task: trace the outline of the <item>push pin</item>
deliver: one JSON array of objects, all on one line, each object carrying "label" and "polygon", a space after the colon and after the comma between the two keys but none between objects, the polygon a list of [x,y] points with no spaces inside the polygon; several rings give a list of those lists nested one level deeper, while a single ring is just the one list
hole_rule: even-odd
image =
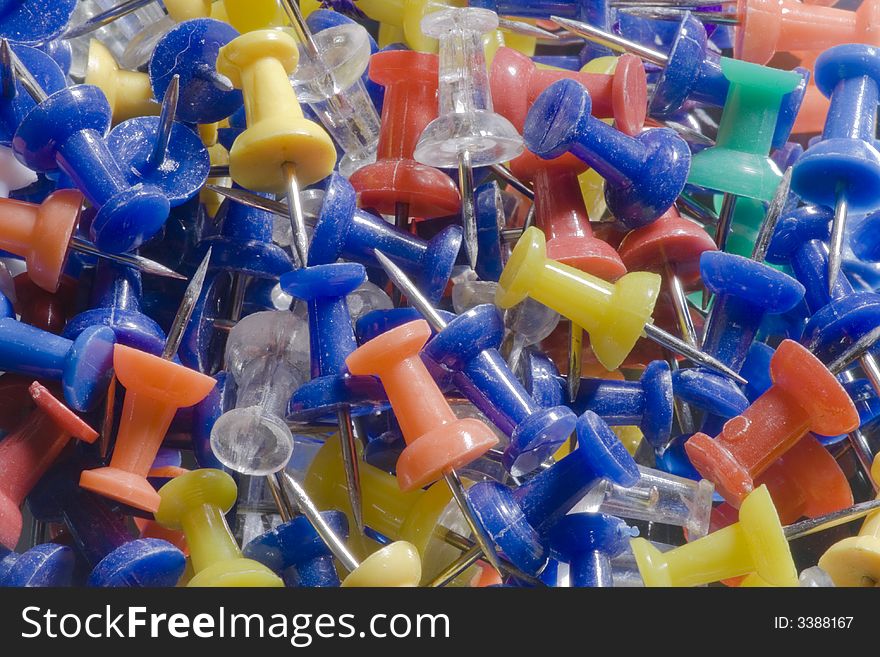
[{"label": "push pin", "polygon": [[178,408],[192,406],[205,397],[215,385],[215,379],[176,364],[173,360],[204,281],[210,254],[210,249],[187,288],[169,333],[161,356],[156,356],[121,345],[115,345],[113,352],[113,363],[118,380],[126,389],[122,416],[112,457],[109,466],[83,472],[80,478],[80,485],[99,494],[149,512],[156,512],[161,498],[146,478],[157,452]]},{"label": "push pin", "polygon": [[0,547],[0,587],[32,588],[37,587],[66,587],[71,585],[74,578],[76,562],[76,555],[70,547],[53,543],[38,544],[23,553],[16,553]]},{"label": "push pin", "polygon": [[33,516],[43,522],[63,522],[90,571],[85,585],[93,587],[167,587],[176,585],[184,571],[186,560],[181,550],[165,540],[154,538],[137,538],[129,528],[128,518],[101,498],[78,487],[76,482],[84,463],[75,457],[55,467],[42,479],[28,499],[28,506]]},{"label": "push pin", "polygon": [[829,49],[816,59],[815,81],[821,92],[832,100],[821,140],[807,149],[794,166],[792,188],[804,201],[834,208],[828,267],[828,287],[833,291],[842,263],[846,219],[849,211],[868,212],[880,208],[880,197],[874,191],[880,180],[880,154],[874,144],[874,128],[880,96],[880,50],[868,45],[848,44]]},{"label": "push pin", "polygon": [[211,469],[199,469],[177,477],[165,484],[159,491],[160,502],[155,511],[156,521],[169,529],[182,530],[186,536],[194,575],[188,582],[188,587],[215,586],[246,587],[283,587],[283,582],[272,570],[257,561],[244,558],[226,523],[225,515],[237,501],[237,489],[232,477],[222,471]]},{"label": "push pin", "polygon": [[412,321],[391,330],[365,343],[345,359],[350,373],[357,375],[373,374],[380,378],[386,391],[407,445],[397,461],[396,471],[400,490],[407,492],[444,478],[486,557],[494,566],[497,558],[480,524],[474,517],[456,470],[481,456],[498,442],[498,438],[486,424],[474,418],[457,419],[418,354],[431,335],[430,326],[424,321]]},{"label": "push pin", "polygon": [[770,365],[774,385],[756,400],[743,414],[728,421],[717,438],[713,439],[702,433],[695,434],[685,444],[687,454],[695,468],[715,485],[718,492],[735,507],[754,489],[753,479],[787,451],[808,431],[824,435],[837,435],[850,432],[859,426],[858,413],[843,387],[818,359],[796,342],[785,339],[776,351]]},{"label": "push pin", "polygon": [[278,193],[286,192],[296,252],[302,263],[308,262],[308,246],[306,241],[305,222],[300,197],[300,185],[308,185],[323,179],[332,172],[336,161],[336,151],[331,139],[321,127],[303,117],[301,108],[288,78],[296,69],[300,57],[296,41],[287,33],[271,30],[259,30],[240,36],[220,49],[217,60],[217,71],[231,80],[236,88],[241,89],[244,97],[248,128],[237,137],[230,151],[230,175],[237,183],[248,189]]},{"label": "push pin", "polygon": [[776,586],[797,586],[798,578],[784,529],[780,522],[766,486],[761,486],[748,494],[742,502],[738,523],[712,533],[705,537],[664,553],[642,538],[635,539],[630,543],[646,587],[696,586],[755,572],[769,584]]},{"label": "push pin", "polygon": [[98,211],[90,228],[92,238],[102,251],[124,252],[135,248],[161,228],[168,216],[170,208],[168,200],[159,189],[147,184],[130,184],[103,136],[110,127],[110,108],[102,92],[96,86],[74,85],[47,96],[11,52],[15,72],[38,105],[27,114],[15,133],[13,148],[18,158],[31,169],[44,173],[60,170],[69,175]]},{"label": "push pin", "polygon": [[226,370],[236,383],[235,407],[221,414],[210,430],[211,448],[218,460],[234,471],[256,476],[268,476],[273,474],[279,461],[288,462],[293,449],[293,436],[284,419],[288,398],[304,379],[308,354],[298,343],[306,336],[306,326],[302,319],[287,311],[265,311],[248,315],[234,326],[228,336],[226,347]]},{"label": "push pin", "polygon": [[511,160],[522,152],[522,139],[514,127],[507,119],[493,111],[492,98],[482,45],[482,34],[497,28],[498,16],[488,10],[473,8],[449,8],[427,15],[422,21],[422,32],[440,40],[439,87],[439,116],[425,127],[415,148],[414,159],[429,166],[458,169],[466,252],[470,266],[475,268],[478,253],[475,209],[473,168],[493,165]]},{"label": "push pin", "polygon": [[131,185],[144,184],[160,190],[173,208],[181,205],[197,195],[207,180],[210,167],[210,157],[198,134],[175,119],[178,103],[179,77],[174,76],[166,89],[159,117],[142,117],[130,119],[116,126],[107,137],[107,145],[124,171]]},{"label": "push pin", "polygon": [[378,250],[376,256],[388,276],[422,315],[436,334],[425,347],[424,355],[456,373],[452,380],[458,389],[500,429],[511,438],[501,462],[515,476],[521,476],[534,470],[566,440],[575,428],[577,416],[562,405],[541,409],[510,370],[497,350],[503,336],[503,323],[494,305],[482,304],[456,317],[447,323],[402,271]]},{"label": "push pin", "polygon": [[[837,587],[877,587],[880,580],[880,512],[875,511],[867,517],[857,536],[846,538],[832,545],[820,558],[818,564],[831,578]],[[876,456],[871,469],[871,476],[875,482],[880,481],[880,456]]]},{"label": "push pin", "polygon": [[437,55],[402,50],[379,52],[371,58],[369,70],[372,80],[385,86],[385,93],[376,162],[362,167],[351,175],[350,182],[356,191],[362,207],[373,208],[381,214],[395,216],[395,225],[399,230],[408,231],[411,216],[428,219],[452,215],[460,211],[461,201],[457,187],[448,175],[439,169],[416,162],[413,158],[416,143],[423,130],[438,114],[437,94],[439,65]]},{"label": "push pin", "polygon": [[49,469],[67,444],[74,437],[89,443],[95,442],[98,434],[53,396],[44,386],[34,381],[28,390],[37,408],[0,443],[0,460],[4,473],[0,495],[2,506],[0,510],[0,544],[10,549],[14,549],[19,540],[22,528],[22,518],[19,508],[31,490]]},{"label": "push pin", "polygon": [[19,43],[43,44],[55,40],[65,31],[76,6],[76,0],[59,0],[50,4],[45,3],[40,0],[18,0],[5,7],[0,22],[0,37]]},{"label": "push pin", "polygon": [[338,24],[313,33],[305,21],[294,0],[283,0],[282,5],[289,15],[300,36],[304,54],[291,78],[296,96],[314,112],[330,135],[345,153],[338,162],[338,171],[347,177],[361,167],[375,159],[380,126],[378,113],[368,93],[362,77],[370,61],[371,51],[369,34],[363,26],[354,22]]},{"label": "push pin", "polygon": [[141,310],[140,300],[142,295],[141,277],[136,270],[105,262],[99,262],[95,271],[95,278],[92,288],[92,297],[93,306],[73,317],[67,322],[61,335],[74,341],[86,328],[93,326],[106,326],[112,329],[119,344],[150,353],[159,354],[164,348],[166,336],[161,327]]},{"label": "push pin", "polygon": [[543,568],[549,555],[544,533],[558,521],[592,488],[603,478],[623,486],[635,485],[639,476],[635,462],[608,426],[596,415],[588,411],[577,420],[577,448],[567,456],[513,490],[497,482],[489,481],[475,483],[466,493],[476,515],[502,553],[514,564],[527,573],[536,574]]},{"label": "push pin", "polygon": [[627,549],[630,538],[638,534],[638,529],[628,527],[623,520],[609,515],[598,513],[578,513],[564,516],[548,533],[551,554],[560,560],[569,563],[570,587],[610,587],[614,585],[612,574],[611,559]]},{"label": "push pin", "polygon": [[[284,579],[287,586],[306,587],[338,587],[340,583],[331,552],[305,516],[299,516],[268,531],[249,542],[243,549],[244,556],[264,564]],[[347,537],[348,527],[346,516],[340,511],[329,511],[322,514],[335,533],[344,539]]]},{"label": "push pin", "polygon": [[305,300],[308,304],[311,380],[298,388],[291,397],[288,409],[288,419],[299,421],[335,415],[342,441],[346,478],[350,493],[350,502],[355,524],[359,531],[363,531],[362,499],[357,454],[354,441],[365,438],[353,419],[353,411],[358,414],[368,413],[376,409],[376,403],[368,398],[378,399],[384,396],[369,377],[354,377],[346,372],[345,358],[358,348],[346,298],[366,280],[366,272],[362,265],[354,263],[332,263],[301,268],[283,275],[281,279],[281,288],[296,298]]},{"label": "push pin", "polygon": [[543,232],[533,227],[525,231],[511,255],[500,280],[495,302],[502,308],[512,307],[529,296],[568,317],[590,334],[592,347],[600,363],[610,371],[617,369],[643,333],[655,342],[704,366],[744,383],[743,379],[720,362],[652,324],[651,316],[659,291],[659,275],[643,272],[630,272],[612,284],[547,258]]},{"label": "push pin", "polygon": [[156,98],[164,99],[175,77],[179,78],[179,98],[176,115],[183,123],[211,124],[227,118],[241,108],[243,101],[241,91],[234,89],[230,81],[219,73],[215,66],[220,49],[239,36],[238,32],[227,23],[209,18],[198,18],[180,23],[167,32],[156,45],[149,62],[149,78],[152,91]]},{"label": "push pin", "polygon": [[641,62],[636,56],[628,54],[618,58],[614,74],[579,73],[539,68],[525,55],[511,48],[500,48],[491,62],[490,84],[496,110],[508,119],[519,131],[523,130],[529,108],[534,101],[548,86],[561,79],[572,79],[581,83],[589,92],[593,103],[591,109],[595,117],[604,119],[611,118],[618,130],[630,136],[638,134],[644,125],[647,102],[647,86],[644,68]]},{"label": "push pin", "polygon": [[575,80],[560,80],[550,86],[537,98],[529,111],[523,131],[526,146],[539,157],[551,159],[570,152],[588,164],[606,180],[605,199],[610,212],[629,228],[636,228],[653,222],[669,209],[684,187],[691,158],[687,143],[668,128],[651,129],[631,138],[590,115],[592,102],[588,91]]}]

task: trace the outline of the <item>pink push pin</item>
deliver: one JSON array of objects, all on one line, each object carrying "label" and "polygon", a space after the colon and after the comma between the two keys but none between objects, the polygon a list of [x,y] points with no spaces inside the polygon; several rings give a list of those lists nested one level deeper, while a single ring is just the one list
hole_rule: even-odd
[{"label": "pink push pin", "polygon": [[743,414],[728,421],[716,440],[702,433],[694,434],[685,444],[686,452],[693,465],[702,476],[715,484],[717,492],[736,508],[755,487],[754,479],[791,448],[808,432],[831,436],[849,433],[859,426],[859,416],[850,397],[835,377],[814,355],[796,341],[784,340],[770,361],[770,371],[773,385],[749,406]]},{"label": "pink push pin", "polygon": [[19,508],[31,490],[48,470],[72,437],[91,443],[97,439],[98,433],[78,417],[43,386],[35,381],[29,387],[30,394],[37,408],[10,434],[0,441],[0,545],[13,550],[19,539],[22,528],[22,516]]}]

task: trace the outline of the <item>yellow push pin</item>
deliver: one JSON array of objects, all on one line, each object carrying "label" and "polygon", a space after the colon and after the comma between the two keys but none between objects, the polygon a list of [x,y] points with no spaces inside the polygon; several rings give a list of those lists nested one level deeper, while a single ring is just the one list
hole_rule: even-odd
[{"label": "yellow push pin", "polygon": [[503,309],[509,308],[529,297],[556,311],[584,329],[590,336],[591,346],[599,362],[609,371],[617,370],[642,335],[702,366],[712,369],[744,384],[744,379],[718,360],[652,324],[651,316],[659,293],[661,278],[657,274],[645,272],[629,272],[613,284],[547,257],[544,232],[532,226],[522,234],[501,275],[496,293],[496,304]]},{"label": "yellow push pin", "polygon": [[286,32],[274,30],[260,30],[241,35],[219,50],[216,70],[230,79],[235,87],[242,90],[248,128],[236,138],[230,151],[230,176],[241,186],[254,191],[281,193],[286,192],[297,254],[304,265],[307,261],[307,244],[304,218],[299,193],[299,186],[312,184],[328,176],[336,165],[336,149],[330,137],[318,123],[305,119],[288,77],[296,70],[299,54],[297,42]]},{"label": "yellow push pin", "polygon": [[161,501],[154,518],[164,527],[183,531],[186,537],[194,574],[186,586],[193,587],[283,587],[283,582],[276,574],[259,562],[244,558],[229,529],[224,516],[233,506],[237,497],[237,487],[231,476],[217,469],[202,469],[189,472],[171,480],[159,490]]},{"label": "yellow push pin", "polygon": [[436,53],[438,49],[438,40],[427,36],[421,30],[421,21],[429,13],[440,10],[459,3],[439,0],[358,0],[356,6],[370,18],[384,25],[398,28],[402,31],[406,44],[413,50],[423,52]]},{"label": "yellow push pin", "polygon": [[159,116],[161,107],[154,98],[149,75],[145,73],[121,69],[109,49],[96,39],[90,39],[85,84],[94,85],[103,91],[111,107],[113,125],[129,119],[144,116]]},{"label": "yellow push pin", "polygon": [[341,582],[341,587],[417,587],[421,580],[421,561],[416,547],[406,541],[397,541],[372,554],[365,560]]},{"label": "yellow push pin", "polygon": [[644,538],[632,539],[631,546],[645,585],[650,587],[696,586],[734,577],[755,573],[766,583],[773,586],[798,586],[798,577],[785,533],[766,486],[762,485],[747,496],[740,507],[739,522],[663,554]]},{"label": "yellow push pin", "polygon": [[277,0],[223,0],[222,3],[214,3],[218,5],[222,5],[225,12],[226,21],[242,34],[257,30],[288,25],[285,14]]},{"label": "yellow push pin", "polygon": [[[867,516],[858,535],[844,539],[831,546],[819,560],[818,566],[827,572],[837,587],[880,587],[880,510]],[[875,482],[880,482],[880,454],[874,458],[871,475]],[[876,499],[880,501],[880,493]]]}]

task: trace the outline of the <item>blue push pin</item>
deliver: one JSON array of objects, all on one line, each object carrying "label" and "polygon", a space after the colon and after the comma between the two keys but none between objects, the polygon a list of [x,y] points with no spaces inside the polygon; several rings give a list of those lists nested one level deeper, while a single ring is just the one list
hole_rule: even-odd
[{"label": "blue push pin", "polygon": [[560,80],[549,87],[537,98],[528,113],[523,132],[526,146],[539,157],[552,159],[570,152],[594,168],[605,180],[605,197],[609,210],[631,230],[651,223],[668,210],[684,188],[689,169],[690,153],[687,143],[672,130],[663,128],[648,130],[635,137],[629,137],[591,115],[591,100],[588,91],[575,80]]},{"label": "blue push pin", "polygon": [[551,553],[555,558],[569,564],[569,579],[571,587],[613,587],[611,559],[625,551],[629,545],[629,539],[638,535],[638,530],[630,527],[620,518],[600,513],[575,513],[563,517],[548,533],[548,537]]},{"label": "blue push pin", "polygon": [[[758,261],[721,251],[703,252],[700,261],[701,276],[705,286],[716,296],[704,330],[703,349],[737,372],[741,369],[766,315],[783,313],[795,307],[804,296],[804,286],[793,278]],[[676,392],[684,401],[708,410],[707,396],[724,397],[725,387],[731,400],[744,399],[735,383],[706,371],[683,370],[674,375]],[[720,417],[729,418],[728,412],[734,408],[729,408]],[[739,408],[734,415],[745,409]]]},{"label": "blue push pin", "polygon": [[668,443],[671,436],[674,411],[672,374],[666,361],[657,360],[648,364],[638,382],[587,378],[582,379],[577,396],[571,405],[573,412],[580,413],[590,410],[612,426],[638,426],[646,440],[657,450],[661,450]]},{"label": "blue push pin", "polygon": [[[244,556],[262,563],[284,578],[286,585],[294,587],[339,587],[340,581],[335,567],[333,554],[305,516],[300,516],[281,524],[254,539],[243,548]],[[345,541],[348,536],[348,523],[344,513],[337,511],[326,511],[321,514],[336,535]]]},{"label": "blue push pin", "polygon": [[[829,233],[830,210],[806,206],[790,212],[780,220],[768,252],[768,260],[781,264],[787,263],[806,289],[805,300],[811,316],[807,323],[802,340],[825,362],[830,362],[846,348],[874,329],[880,322],[880,296],[873,292],[856,292],[847,276],[840,276],[829,285],[830,255],[824,241]],[[858,359],[876,390],[880,390],[880,368],[873,354],[867,352]]]},{"label": "blue push pin", "polygon": [[467,492],[469,503],[485,529],[510,562],[529,574],[537,574],[547,561],[549,551],[543,534],[573,507],[599,480],[604,479],[625,487],[634,485],[639,479],[639,472],[635,462],[606,423],[593,413],[588,411],[577,420],[577,448],[571,453],[514,490],[494,481],[477,482]]},{"label": "blue push pin", "polygon": [[[439,364],[455,372],[453,383],[464,396],[488,417],[490,421],[511,439],[503,454],[502,463],[513,476],[521,476],[537,469],[572,433],[577,421],[576,415],[565,406],[540,407],[522,386],[498,351],[504,334],[503,320],[495,306],[483,303],[457,316],[447,323],[436,313],[428,311],[424,315],[437,333],[424,347],[424,354]],[[409,297],[414,306],[419,307],[416,301]]]},{"label": "blue push pin", "polygon": [[379,250],[375,255],[393,283],[428,322],[436,334],[423,349],[423,356],[453,372],[452,382],[466,398],[488,417],[493,424],[510,437],[510,442],[503,454],[502,463],[515,477],[536,470],[571,434],[578,418],[565,406],[540,407],[520,383],[498,351],[504,335],[504,322],[494,305],[481,304],[447,321],[430,303],[404,273]]},{"label": "blue push pin", "polygon": [[210,158],[207,150],[198,134],[192,128],[175,121],[179,94],[179,78],[174,76],[167,87],[163,99],[160,115],[132,118],[117,125],[107,137],[107,145],[126,174],[128,181],[132,186],[142,183],[160,190],[173,208],[181,205],[196,196],[201,190],[208,178],[210,167]]},{"label": "blue push pin", "polygon": [[792,190],[805,201],[834,209],[830,245],[827,285],[832,290],[841,269],[845,224],[849,210],[868,212],[880,209],[880,153],[875,144],[878,103],[880,96],[880,49],[868,45],[846,44],[828,49],[817,58],[815,65],[815,82],[820,91],[831,100],[821,140],[808,148],[793,167]]},{"label": "blue push pin", "polygon": [[8,41],[4,40],[0,43],[0,143],[7,146],[11,144],[15,132],[22,120],[38,104],[27,92],[25,87],[15,74],[10,52],[14,51],[19,60],[30,72],[41,88],[53,93],[66,87],[67,83],[64,73],[50,56],[37,49],[17,44],[11,48]]},{"label": "blue push pin", "polygon": [[54,40],[65,32],[77,4],[76,0],[53,0],[47,3],[43,0],[4,0],[0,5],[0,37],[19,43],[40,44]]},{"label": "blue push pin", "polygon": [[[99,88],[89,85],[76,85],[56,92],[49,96],[37,85],[25,83],[27,90],[39,104],[29,112],[17,129],[12,144],[16,155],[27,167],[42,173],[50,173],[60,169],[72,178],[77,186],[98,210],[90,229],[90,235],[100,250],[117,254],[134,249],[158,231],[168,217],[170,206],[168,199],[154,186],[141,183],[132,185],[112,153],[104,136],[112,123],[109,103]],[[24,83],[27,76],[24,70],[15,65],[16,73]]]},{"label": "blue push pin", "polygon": [[74,340],[88,328],[94,326],[106,326],[113,330],[118,343],[156,355],[161,354],[166,340],[166,335],[160,326],[152,319],[142,312],[140,302],[142,291],[140,273],[136,270],[100,260],[95,271],[95,277],[92,288],[92,307],[71,318],[65,326],[62,336]]},{"label": "blue push pin", "polygon": [[76,563],[74,551],[69,547],[51,543],[46,543],[35,546],[23,553],[16,553],[0,547],[0,587],[65,587],[71,585]]},{"label": "blue push pin", "polygon": [[498,281],[502,272],[504,264],[501,251],[502,231],[506,218],[500,190],[497,183],[493,181],[478,186],[475,191],[475,211],[477,230],[478,255],[475,269],[480,281]]},{"label": "blue push pin", "polygon": [[387,401],[377,406],[375,399],[387,399],[378,380],[369,376],[352,376],[347,370],[344,359],[358,347],[345,297],[366,281],[366,271],[362,265],[355,263],[335,263],[306,267],[289,272],[281,277],[281,288],[294,297],[307,301],[309,320],[310,358],[311,381],[304,384],[292,394],[288,407],[288,419],[295,421],[308,421],[334,415],[340,427],[342,450],[353,516],[359,529],[363,527],[360,480],[355,443],[360,434],[351,415],[374,412],[387,405]]},{"label": "blue push pin", "polygon": [[158,99],[164,99],[174,76],[179,76],[180,92],[177,108],[177,119],[186,123],[205,124],[218,122],[230,116],[244,104],[241,91],[234,88],[229,80],[216,71],[216,62],[219,49],[240,35],[229,23],[207,18],[197,18],[179,23],[165,34],[155,47],[149,63],[149,73],[154,96]]},{"label": "blue push pin", "polygon": [[49,473],[28,498],[29,509],[36,518],[43,521],[63,521],[71,532],[77,547],[91,569],[86,585],[92,587],[162,587],[175,586],[183,573],[187,559],[180,550],[165,540],[151,538],[133,539],[123,515],[114,509],[102,498],[77,486],[81,464],[68,462]]},{"label": "blue push pin", "polygon": [[378,249],[415,277],[418,284],[432,301],[438,300],[444,292],[460,249],[462,232],[459,226],[448,226],[428,242],[396,229],[380,218],[357,208],[355,190],[345,178],[335,173],[328,179],[323,204],[313,234],[308,257],[309,265],[332,263],[341,257],[370,265],[377,264],[373,252]]},{"label": "blue push pin", "polygon": [[85,412],[93,409],[104,395],[113,372],[113,353],[115,338],[113,330],[105,326],[94,326],[87,328],[74,340],[66,339],[9,318],[0,318],[0,370],[13,372],[41,379],[60,380],[66,401],[76,411]]}]

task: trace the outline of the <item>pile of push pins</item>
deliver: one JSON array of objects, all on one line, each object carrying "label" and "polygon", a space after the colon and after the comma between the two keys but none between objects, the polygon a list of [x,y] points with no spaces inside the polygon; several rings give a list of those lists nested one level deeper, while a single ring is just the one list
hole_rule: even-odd
[{"label": "pile of push pins", "polygon": [[879,4],[783,0],[566,0],[127,0],[17,0],[0,3],[0,576],[0,586],[702,586],[877,586],[880,582],[880,158],[876,137],[880,84]]}]

